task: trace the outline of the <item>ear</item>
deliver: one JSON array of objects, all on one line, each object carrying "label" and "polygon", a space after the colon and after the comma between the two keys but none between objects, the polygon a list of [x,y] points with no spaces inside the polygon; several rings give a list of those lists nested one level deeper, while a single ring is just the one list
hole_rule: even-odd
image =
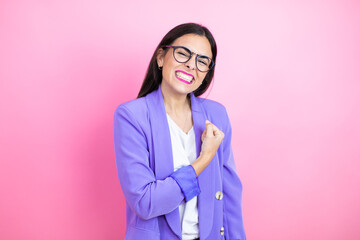
[{"label": "ear", "polygon": [[162,67],[163,66],[165,53],[164,49],[160,48],[157,50],[156,57],[157,63],[159,67]]}]

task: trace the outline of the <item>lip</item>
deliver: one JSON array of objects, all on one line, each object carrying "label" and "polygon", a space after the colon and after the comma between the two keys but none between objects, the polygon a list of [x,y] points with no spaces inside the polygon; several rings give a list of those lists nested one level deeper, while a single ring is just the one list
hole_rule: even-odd
[{"label": "lip", "polygon": [[[193,75],[181,70],[176,70],[175,73],[175,77],[179,80],[189,85],[193,83],[195,79],[195,77]],[[176,76],[176,72],[180,72],[184,74],[192,77],[194,79],[190,82],[188,82]]]}]

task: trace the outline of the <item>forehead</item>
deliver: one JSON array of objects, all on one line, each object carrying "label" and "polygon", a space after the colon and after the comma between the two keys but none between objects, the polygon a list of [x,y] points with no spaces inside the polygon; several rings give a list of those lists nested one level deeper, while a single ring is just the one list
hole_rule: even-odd
[{"label": "forehead", "polygon": [[183,46],[189,48],[191,51],[201,55],[205,55],[211,57],[212,57],[211,45],[210,44],[208,40],[205,36],[200,36],[196,34],[186,34],[176,39],[172,44],[172,45],[177,46]]}]

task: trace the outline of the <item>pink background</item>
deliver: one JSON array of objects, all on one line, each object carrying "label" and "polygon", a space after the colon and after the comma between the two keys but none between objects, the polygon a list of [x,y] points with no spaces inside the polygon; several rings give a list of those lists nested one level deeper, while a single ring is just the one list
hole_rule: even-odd
[{"label": "pink background", "polygon": [[230,1],[222,3],[218,1],[87,1],[9,1],[1,0],[0,6],[0,239],[123,239],[125,232],[125,202],[116,174],[112,130],[113,111],[120,103],[135,98],[142,82],[150,58],[156,46],[166,32],[178,24],[191,21],[203,24],[212,31],[217,41],[219,52],[214,85],[207,98],[218,100],[227,107],[233,125],[233,145],[238,171],[244,185],[244,220],[248,239],[360,239],[360,49],[360,1],[325,1]]}]

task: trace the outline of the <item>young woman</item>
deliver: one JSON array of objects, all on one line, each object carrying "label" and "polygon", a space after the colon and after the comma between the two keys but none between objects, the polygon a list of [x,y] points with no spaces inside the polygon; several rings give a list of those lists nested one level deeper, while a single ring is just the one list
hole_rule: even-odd
[{"label": "young woman", "polygon": [[118,177],[126,200],[127,223],[126,240],[169,240],[190,239],[213,240],[221,239],[232,240],[246,240],[242,215],[242,185],[236,171],[231,145],[231,126],[225,108],[220,104],[212,100],[197,98],[207,90],[213,78],[217,49],[214,38],[208,29],[198,24],[190,23],[177,26],[167,33],[157,47],[150,62],[146,76],[137,99],[122,104],[116,109],[114,119],[114,139]]}]

